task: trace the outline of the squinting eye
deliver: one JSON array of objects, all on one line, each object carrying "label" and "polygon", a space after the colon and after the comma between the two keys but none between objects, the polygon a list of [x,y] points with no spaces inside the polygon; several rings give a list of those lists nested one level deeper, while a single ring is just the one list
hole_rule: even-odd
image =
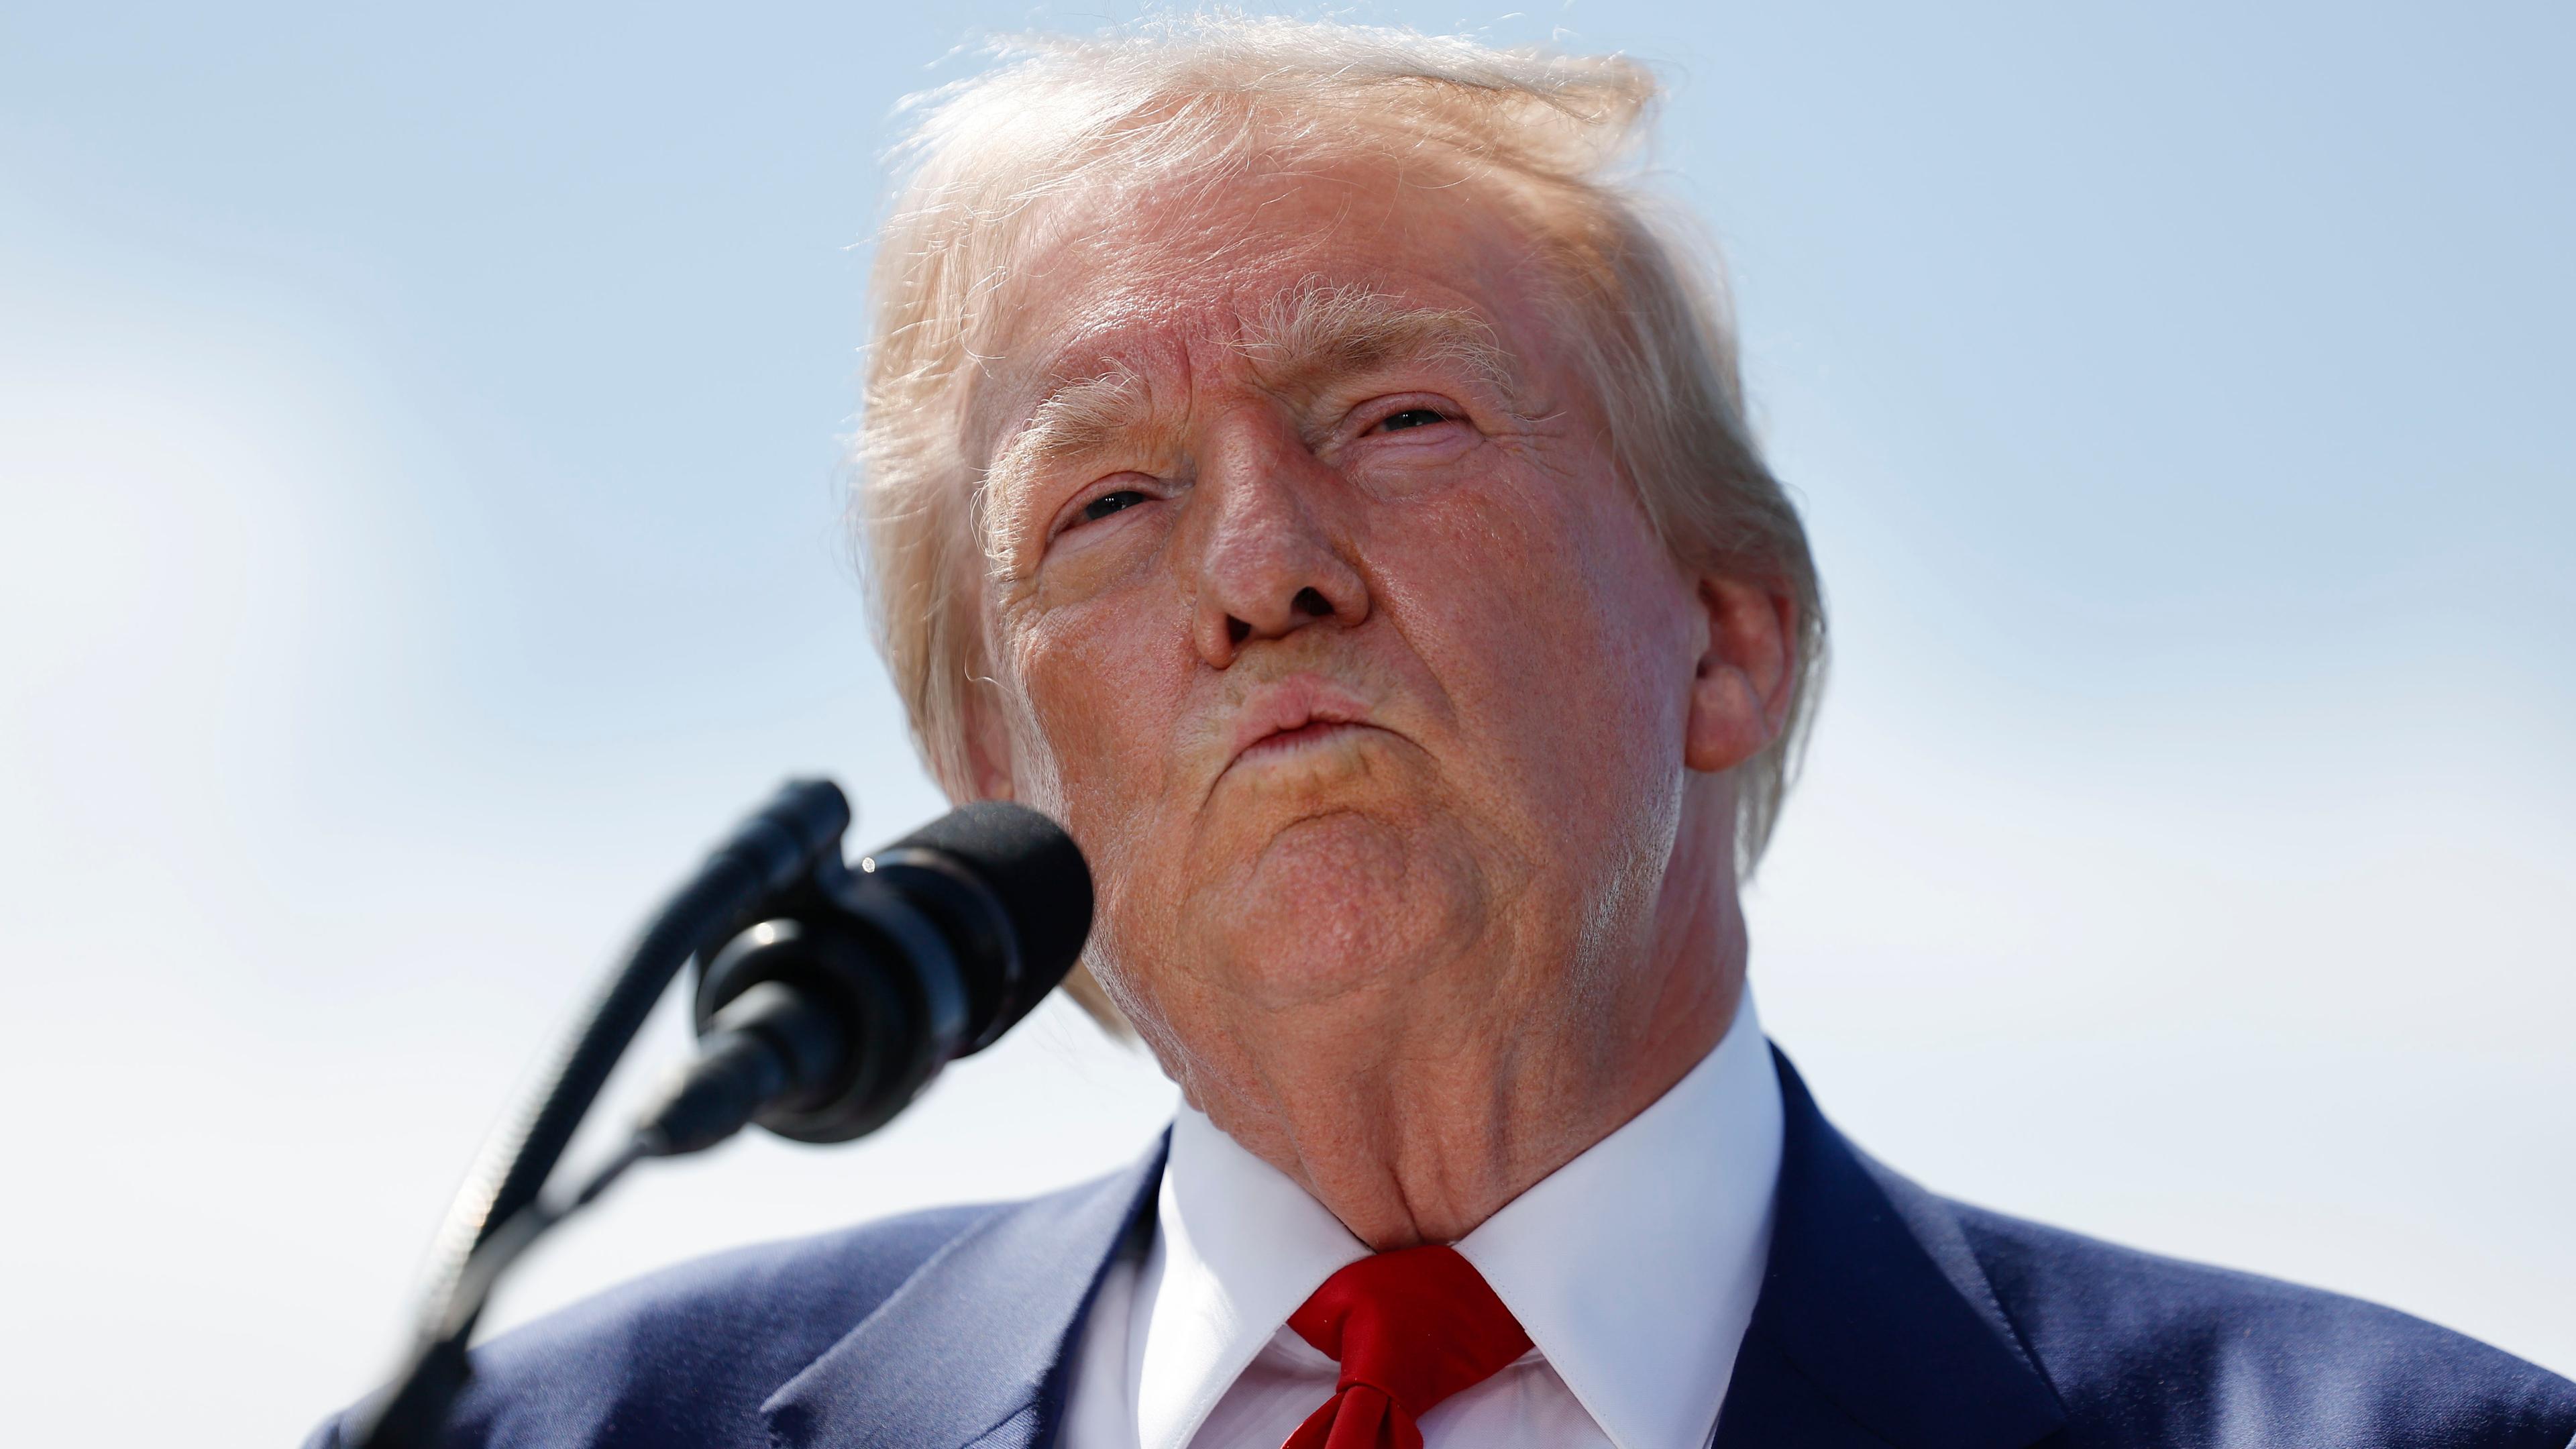
[{"label": "squinting eye", "polygon": [[1432,425],[1451,420],[1445,415],[1430,408],[1413,408],[1400,411],[1380,421],[1378,428],[1385,431],[1398,431]]},{"label": "squinting eye", "polygon": [[1086,522],[1097,520],[1146,501],[1146,496],[1136,489],[1111,491],[1083,505],[1080,516]]}]

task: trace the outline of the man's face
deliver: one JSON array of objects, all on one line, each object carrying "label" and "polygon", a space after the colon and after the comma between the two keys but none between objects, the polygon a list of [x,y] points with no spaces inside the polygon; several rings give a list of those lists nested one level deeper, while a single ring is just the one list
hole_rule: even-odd
[{"label": "man's face", "polygon": [[1671,558],[1611,463],[1598,410],[1546,308],[1531,235],[1472,187],[1399,186],[1391,166],[1354,164],[1139,196],[1070,216],[1051,262],[1014,286],[1015,329],[971,420],[992,461],[985,536],[997,571],[986,606],[1004,701],[985,783],[1058,812],[1087,851],[1101,894],[1092,965],[1183,1082],[1229,1042],[1300,1013],[1505,1032],[1520,1012],[1573,1010],[1641,940],[1677,829],[1692,671],[1706,634],[1694,582]]}]

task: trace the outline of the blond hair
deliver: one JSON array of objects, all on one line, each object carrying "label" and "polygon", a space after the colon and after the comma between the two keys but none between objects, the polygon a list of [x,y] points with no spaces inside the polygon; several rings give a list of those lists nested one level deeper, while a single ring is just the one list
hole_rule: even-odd
[{"label": "blond hair", "polygon": [[987,459],[968,456],[965,409],[982,361],[999,348],[1020,253],[1045,203],[1123,179],[1224,174],[1262,160],[1369,149],[1491,183],[1498,198],[1531,212],[1550,251],[1563,328],[1605,420],[1612,454],[1668,547],[1690,567],[1772,580],[1796,601],[1797,647],[1786,728],[1737,774],[1736,869],[1748,875],[1768,841],[1805,739],[1822,676],[1825,629],[1816,573],[1797,511],[1760,456],[1746,421],[1731,319],[1714,264],[1622,169],[1639,147],[1659,86],[1640,64],[1338,23],[1219,15],[1169,19],[1095,38],[1026,38],[1006,46],[996,69],[907,102],[912,127],[896,154],[899,196],[879,239],[854,503],[879,640],[927,765],[954,799],[973,793],[967,730],[974,693],[993,672],[981,626],[979,512]]}]

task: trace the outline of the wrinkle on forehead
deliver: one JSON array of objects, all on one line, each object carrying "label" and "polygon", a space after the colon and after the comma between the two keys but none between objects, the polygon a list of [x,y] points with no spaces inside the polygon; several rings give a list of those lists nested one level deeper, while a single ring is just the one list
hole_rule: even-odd
[{"label": "wrinkle on forehead", "polygon": [[[1481,167],[1422,153],[1417,138],[1353,136],[1331,145],[1275,145],[1212,164],[1182,166],[1115,186],[1081,186],[1046,196],[1025,214],[1011,260],[993,274],[958,414],[969,456],[993,462],[1048,396],[1105,370],[1114,350],[1155,332],[1192,348],[1223,341],[1285,361],[1291,346],[1368,312],[1413,308],[1370,272],[1393,262],[1399,281],[1411,263],[1452,300],[1521,272],[1536,236],[1514,187]],[[1475,318],[1481,338],[1463,354],[1499,361],[1495,328]]]}]

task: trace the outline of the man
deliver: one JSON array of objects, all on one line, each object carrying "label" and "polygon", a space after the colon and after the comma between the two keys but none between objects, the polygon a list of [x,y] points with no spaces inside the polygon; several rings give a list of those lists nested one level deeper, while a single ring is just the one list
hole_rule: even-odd
[{"label": "man", "polygon": [[1419,1446],[2567,1445],[2576,1438],[2576,1386],[2424,1323],[2352,1301],[2128,1252],[1931,1197],[1843,1142],[1759,1033],[1736,886],[1764,846],[1820,675],[1825,627],[1801,526],[1750,440],[1715,295],[1608,174],[1653,94],[1639,69],[1324,25],[1209,21],[1155,37],[1051,46],[939,99],[919,124],[908,187],[882,242],[862,496],[888,656],[933,769],[953,797],[1016,797],[1060,817],[1092,861],[1100,903],[1082,991],[1151,1048],[1188,1103],[1148,1162],[1038,1202],[932,1213],[677,1269],[483,1348],[455,1442],[502,1445],[1070,1446],[1074,1449]]}]

